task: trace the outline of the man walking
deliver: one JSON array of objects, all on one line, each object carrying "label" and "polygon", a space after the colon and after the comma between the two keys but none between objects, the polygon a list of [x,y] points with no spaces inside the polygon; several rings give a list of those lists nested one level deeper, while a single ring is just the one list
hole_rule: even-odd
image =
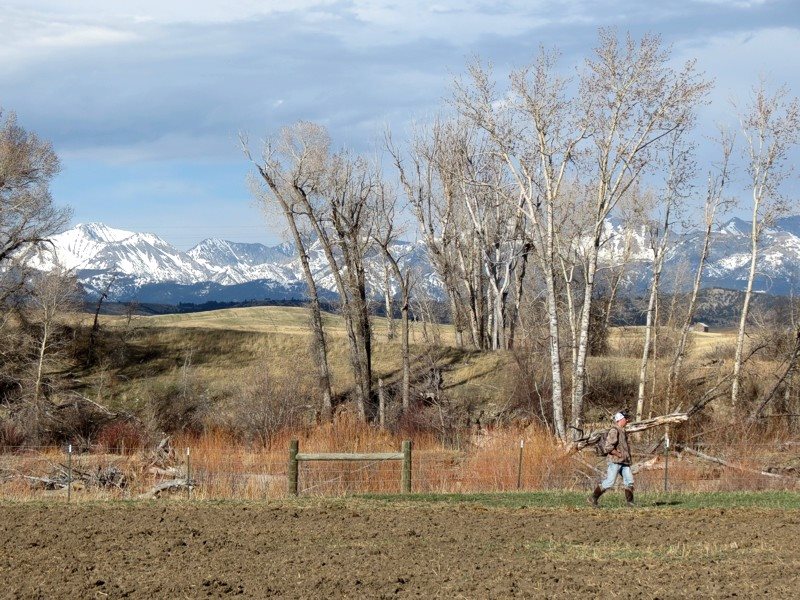
[{"label": "man walking", "polygon": [[614,425],[608,432],[602,448],[603,453],[607,455],[608,465],[606,478],[596,487],[593,493],[587,500],[593,506],[597,507],[600,496],[613,486],[617,477],[621,475],[623,482],[627,506],[634,506],[633,487],[634,483],[631,468],[631,454],[625,429],[628,422],[628,416],[623,410],[614,415]]}]

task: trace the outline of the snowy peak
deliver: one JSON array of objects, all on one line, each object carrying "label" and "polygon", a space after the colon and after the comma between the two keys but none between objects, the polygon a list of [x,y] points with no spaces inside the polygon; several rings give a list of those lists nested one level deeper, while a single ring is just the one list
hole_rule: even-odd
[{"label": "snowy peak", "polygon": [[70,231],[75,233],[77,238],[81,236],[87,239],[99,242],[116,242],[121,241],[137,234],[133,232],[109,227],[101,223],[90,223],[86,224],[79,224]]},{"label": "snowy peak", "polygon": [[210,279],[205,268],[154,234],[133,232],[112,228],[100,223],[81,224],[51,238],[51,244],[43,245],[31,265],[44,270],[51,269],[56,264],[75,271],[80,278],[82,272],[106,272],[110,274],[127,276],[141,283],[163,281],[193,282],[199,279]]},{"label": "snowy peak", "polygon": [[737,236],[750,234],[752,227],[752,223],[749,221],[745,221],[739,218],[733,217],[720,227],[719,233],[724,235],[725,234]]},{"label": "snowy peak", "polygon": [[87,224],[80,224],[73,228],[51,238],[52,246],[49,245],[43,248],[34,262],[38,262],[39,268],[51,268],[56,261],[63,267],[69,269],[80,269],[90,262],[110,244],[120,242],[137,235],[133,232],[112,228],[100,223],[91,223]]},{"label": "snowy peak", "polygon": [[210,267],[214,265],[218,266],[225,265],[230,266],[242,264],[252,266],[267,263],[287,263],[292,261],[294,257],[294,249],[292,245],[287,244],[271,247],[256,243],[240,243],[214,238],[208,238],[189,250],[187,254],[197,261]]}]

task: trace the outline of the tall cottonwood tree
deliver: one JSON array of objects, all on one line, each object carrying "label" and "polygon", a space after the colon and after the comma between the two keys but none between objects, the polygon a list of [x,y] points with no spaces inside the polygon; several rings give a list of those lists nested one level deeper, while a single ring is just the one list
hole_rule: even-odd
[{"label": "tall cottonwood tree", "polygon": [[[408,152],[404,154],[393,142],[391,135],[387,134],[386,145],[396,168],[406,200],[416,219],[431,262],[446,291],[457,346],[463,347],[467,319],[462,289],[459,283],[461,266],[456,248],[459,236],[455,193],[459,183],[452,168],[453,140],[455,133],[452,125],[437,118],[430,127],[417,129],[412,135]],[[481,347],[476,337],[475,326],[471,322],[470,331],[475,347]]]},{"label": "tall cottonwood tree", "polygon": [[60,172],[60,164],[50,142],[25,129],[18,124],[15,113],[4,113],[0,108],[0,274],[0,302],[24,286],[29,270],[27,264],[30,257],[37,252],[47,252],[48,239],[63,229],[70,219],[71,211],[67,208],[54,205],[49,188],[51,180]]},{"label": "tall cottonwood tree", "polygon": [[[355,386],[355,396],[359,414],[365,420],[372,413],[372,337],[365,271],[365,258],[372,243],[371,230],[374,225],[373,199],[380,185],[380,175],[375,165],[346,151],[331,152],[329,137],[324,127],[310,122],[300,122],[282,131],[282,140],[277,153],[268,141],[265,147],[263,162],[258,165],[260,175],[282,209],[297,245],[310,293],[315,297],[317,286],[307,256],[307,242],[300,233],[300,225],[309,232],[324,254],[339,295],[348,342]],[[321,320],[311,301],[317,348],[324,348],[324,336],[321,332]],[[320,353],[318,363],[321,379],[326,361]]]},{"label": "tall cottonwood tree", "polygon": [[414,283],[412,268],[403,264],[402,257],[399,253],[397,243],[402,230],[398,226],[397,214],[399,202],[396,192],[387,185],[383,183],[375,199],[375,226],[372,231],[373,239],[383,255],[386,268],[391,271],[391,278],[387,276],[387,296],[391,297],[392,293],[390,282],[392,277],[398,286],[401,318],[400,328],[402,371],[401,397],[403,412],[410,410],[411,377],[411,362],[409,336],[410,332],[410,309],[411,295]]},{"label": "tall cottonwood tree", "polygon": [[0,336],[3,342],[0,348],[0,379],[3,388],[2,399],[22,427],[29,432],[29,441],[36,443],[41,433],[46,401],[50,397],[55,369],[51,369],[62,341],[60,323],[64,309],[72,307],[61,292],[65,290],[74,291],[69,285],[59,285],[71,279],[59,270],[51,276],[31,269],[30,260],[38,254],[47,263],[54,256],[48,239],[62,230],[70,219],[70,209],[54,205],[49,185],[61,167],[51,144],[19,125],[14,113],[4,113],[0,108]]},{"label": "tall cottonwood tree", "polygon": [[574,127],[574,106],[566,98],[567,81],[557,76],[555,69],[557,55],[542,50],[533,65],[511,74],[511,84],[518,103],[506,102],[497,91],[490,68],[475,61],[468,66],[469,80],[456,80],[454,105],[462,117],[484,131],[492,143],[492,151],[502,160],[515,187],[515,193],[522,203],[517,209],[524,214],[528,228],[525,236],[531,240],[545,285],[548,320],[550,365],[552,378],[552,406],[555,431],[559,439],[566,439],[560,339],[559,301],[557,297],[556,231],[566,201],[563,192],[567,172],[577,145],[583,140],[584,134],[579,127]]},{"label": "tall cottonwood tree", "polygon": [[579,91],[583,122],[590,140],[586,155],[587,180],[593,199],[588,208],[594,222],[588,248],[580,326],[580,339],[572,393],[572,422],[577,434],[583,427],[586,374],[590,317],[600,248],[605,222],[619,202],[646,172],[657,165],[657,159],[664,151],[664,140],[674,131],[688,126],[698,105],[703,102],[710,86],[695,70],[694,61],[689,61],[678,71],[670,66],[670,52],[656,35],[645,35],[637,42],[629,34],[621,43],[614,30],[600,30],[599,42],[582,75]]},{"label": "tall cottonwood tree", "polygon": [[735,408],[738,403],[746,328],[757,264],[759,242],[763,228],[787,209],[787,199],[781,194],[781,185],[792,172],[792,167],[787,165],[788,153],[800,140],[800,103],[797,98],[790,98],[787,88],[783,87],[771,93],[763,80],[753,91],[751,101],[740,116],[741,132],[745,141],[745,159],[751,194],[750,264],[738,329],[734,360],[731,390],[731,403]]},{"label": "tall cottonwood tree", "polygon": [[733,138],[728,131],[722,129],[718,138],[721,154],[721,161],[708,174],[703,209],[703,217],[704,227],[700,253],[687,306],[675,351],[669,368],[664,413],[668,413],[674,404],[677,383],[686,354],[688,336],[695,314],[698,295],[710,249],[712,231],[717,221],[718,215],[730,206],[731,200],[724,195],[730,178],[729,163],[733,147]]},{"label": "tall cottonwood tree", "polygon": [[381,190],[380,175],[375,167],[362,157],[353,156],[347,152],[340,152],[332,156],[326,175],[325,189],[312,201],[307,201],[309,217],[327,258],[338,288],[351,351],[351,365],[354,371],[357,402],[361,418],[365,420],[372,415],[372,334],[365,268],[365,258],[372,244],[372,232],[375,225],[374,198]]},{"label": "tall cottonwood tree", "polygon": [[[490,70],[477,63],[470,64],[468,82],[456,81],[454,105],[461,116],[485,132],[508,169],[520,197],[546,286],[553,393],[553,410],[557,436],[566,438],[561,366],[558,278],[580,287],[571,303],[573,340],[571,423],[577,434],[582,429],[590,322],[600,248],[604,240],[606,222],[614,209],[643,175],[657,166],[657,158],[664,153],[664,139],[672,132],[691,123],[694,110],[710,86],[697,74],[691,61],[678,71],[669,66],[670,54],[657,36],[647,35],[637,42],[628,36],[621,42],[613,30],[600,30],[598,46],[582,71],[577,93],[570,93],[569,81],[558,75],[556,64],[557,54],[541,51],[532,66],[512,73],[510,93],[498,93]],[[564,248],[574,248],[574,237],[558,229],[566,220],[564,215],[581,211],[587,218],[572,231],[583,233],[579,272],[560,261]]]},{"label": "tall cottonwood tree", "polygon": [[304,234],[305,198],[320,187],[329,150],[330,141],[325,130],[311,123],[301,122],[283,130],[277,139],[265,142],[260,163],[253,160],[245,136],[240,136],[243,151],[256,169],[261,182],[254,181],[254,194],[265,208],[274,205],[278,206],[288,229],[300,262],[309,299],[309,310],[313,341],[312,355],[317,369],[318,383],[322,393],[321,414],[326,421],[332,417],[332,379],[328,359],[328,353],[318,288],[308,254],[310,242],[308,234]]}]

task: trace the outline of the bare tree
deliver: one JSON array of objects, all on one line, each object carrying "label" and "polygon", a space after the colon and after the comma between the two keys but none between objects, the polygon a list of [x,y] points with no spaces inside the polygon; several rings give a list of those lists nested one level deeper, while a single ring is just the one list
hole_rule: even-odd
[{"label": "bare tree", "polygon": [[[457,183],[450,167],[451,146],[450,141],[452,130],[438,118],[429,129],[420,128],[413,134],[407,158],[403,155],[387,132],[386,147],[393,159],[406,199],[416,218],[431,263],[445,288],[448,298],[456,343],[460,348],[464,345],[463,335],[467,319],[462,307],[464,303],[458,281],[460,267],[456,246],[458,235],[456,220],[455,193]],[[479,346],[473,326],[472,331],[474,345]]]},{"label": "bare tree", "polygon": [[754,89],[750,103],[740,115],[741,130],[746,143],[745,150],[749,180],[752,194],[751,203],[750,263],[744,299],[738,329],[731,389],[731,402],[735,408],[738,403],[746,328],[756,270],[759,241],[763,227],[787,209],[787,200],[781,193],[781,184],[792,173],[792,167],[786,164],[789,151],[800,140],[800,104],[797,98],[790,98],[787,89],[782,87],[772,94],[767,90],[765,82],[761,81],[760,85]]},{"label": "bare tree", "polygon": [[14,113],[4,113],[0,108],[0,269],[2,276],[0,283],[0,302],[25,285],[28,260],[46,244],[49,238],[60,231],[68,222],[71,214],[69,209],[54,206],[49,189],[50,180],[60,171],[59,161],[50,143],[19,126]]},{"label": "bare tree", "polygon": [[725,196],[725,189],[730,177],[729,170],[729,162],[733,147],[733,138],[727,131],[721,130],[719,140],[721,152],[721,161],[714,170],[709,172],[707,179],[707,185],[704,203],[704,228],[702,245],[688,304],[675,351],[669,370],[667,387],[665,412],[669,412],[675,398],[676,386],[683,362],[685,358],[688,335],[694,318],[699,290],[702,280],[704,269],[709,252],[712,233],[718,214],[730,205],[730,201]]},{"label": "bare tree", "polygon": [[365,258],[372,242],[371,233],[374,227],[373,198],[380,189],[380,176],[375,167],[361,157],[354,157],[344,151],[333,156],[327,173],[325,194],[316,205],[308,203],[310,218],[324,250],[337,284],[344,311],[344,315],[351,347],[351,362],[354,370],[357,402],[362,419],[367,419],[372,411],[372,334],[365,273]]},{"label": "bare tree", "polygon": [[[469,83],[456,82],[454,104],[462,116],[485,132],[510,173],[522,202],[547,289],[547,310],[550,323],[550,355],[553,378],[553,408],[557,436],[565,438],[559,331],[561,327],[556,281],[560,277],[581,287],[579,297],[566,296],[572,314],[573,350],[571,423],[577,433],[582,429],[589,331],[599,252],[604,239],[606,219],[646,171],[654,167],[665,146],[664,140],[672,131],[689,126],[695,106],[702,100],[710,85],[697,75],[691,62],[678,72],[669,66],[670,55],[657,36],[645,36],[637,43],[629,37],[621,44],[612,30],[601,30],[599,44],[592,59],[586,61],[577,96],[569,96],[568,81],[556,73],[556,54],[542,51],[531,67],[511,74],[511,94],[498,94],[489,69],[473,62],[469,67]],[[573,265],[574,248],[575,234],[584,230],[582,223],[568,234],[558,230],[568,215],[583,211],[587,218],[586,239],[580,254],[580,272]]]},{"label": "bare tree", "polygon": [[658,36],[646,35],[637,43],[629,35],[621,45],[613,30],[601,30],[599,44],[592,59],[587,60],[580,88],[580,97],[591,142],[586,158],[593,198],[590,208],[593,224],[588,250],[580,326],[580,339],[572,393],[572,420],[576,432],[582,430],[584,407],[586,364],[591,307],[594,292],[597,263],[605,222],[611,212],[646,171],[656,165],[656,160],[663,150],[663,141],[674,131],[688,126],[697,105],[702,102],[710,85],[695,72],[693,61],[687,62],[679,72],[669,66],[670,52],[664,48]]},{"label": "bare tree", "polygon": [[38,276],[32,285],[31,290],[29,308],[29,323],[35,326],[39,330],[36,336],[36,345],[35,372],[33,390],[33,404],[38,406],[44,383],[46,361],[54,347],[55,341],[55,331],[58,325],[58,319],[63,317],[64,313],[76,306],[77,294],[77,287],[75,277],[57,265],[54,271]]},{"label": "bare tree", "polygon": [[685,145],[684,140],[685,129],[681,128],[672,132],[670,145],[665,188],[661,204],[664,215],[660,224],[652,223],[650,230],[651,249],[653,258],[652,263],[652,273],[645,328],[645,333],[642,356],[640,364],[636,412],[636,420],[641,420],[643,415],[648,364],[651,352],[651,344],[655,335],[654,329],[658,325],[657,312],[657,301],[659,293],[661,275],[676,212],[681,208],[680,203],[686,199],[689,182],[693,175],[694,161],[691,156],[691,148]]},{"label": "bare tree", "polygon": [[577,146],[584,138],[585,131],[575,124],[574,107],[566,98],[567,81],[555,74],[557,54],[542,50],[533,64],[512,74],[511,87],[519,102],[515,105],[499,95],[495,88],[490,69],[476,62],[469,65],[469,82],[456,81],[454,104],[461,115],[486,133],[493,145],[492,149],[504,163],[515,186],[515,192],[520,200],[519,210],[524,213],[546,289],[546,302],[549,326],[549,349],[552,378],[553,418],[557,437],[566,439],[560,342],[559,302],[557,296],[556,229],[564,209],[563,185]]},{"label": "bare tree", "polygon": [[[259,172],[276,198],[285,187],[289,190],[279,200],[295,237],[309,288],[316,289],[302,238],[298,223],[307,223],[326,258],[340,298],[351,357],[359,415],[365,419],[371,402],[372,378],[371,360],[372,354],[371,326],[367,296],[364,259],[371,241],[372,216],[369,205],[379,179],[376,169],[365,160],[343,151],[333,154],[329,153],[329,138],[324,128],[316,124],[302,122],[284,130],[281,153],[294,167],[287,176],[280,168],[281,163],[268,143],[265,149],[263,165]],[[317,334],[319,348],[323,338]]]},{"label": "bare tree", "polygon": [[303,232],[304,199],[319,186],[328,152],[329,140],[326,133],[318,126],[308,123],[299,123],[293,127],[284,129],[279,139],[266,142],[262,153],[262,162],[258,163],[253,159],[244,136],[240,136],[241,146],[246,156],[256,168],[262,182],[260,186],[254,182],[254,194],[265,207],[274,204],[279,207],[291,235],[301,266],[309,297],[309,308],[313,339],[313,355],[318,375],[319,386],[322,392],[321,411],[324,419],[329,421],[332,416],[332,384],[318,288],[310,263],[308,252],[309,239]]},{"label": "bare tree", "polygon": [[[397,225],[397,194],[383,183],[376,197],[376,204],[375,211],[376,225],[373,230],[373,238],[383,254],[385,263],[390,269],[399,289],[400,295],[401,329],[402,383],[401,392],[403,412],[407,412],[410,407],[410,396],[411,374],[409,336],[410,328],[409,315],[412,289],[414,284],[411,267],[402,265],[402,256],[399,256],[396,243],[401,232]],[[391,295],[391,287],[387,276],[387,295]]]},{"label": "bare tree", "polygon": [[53,374],[58,368],[67,341],[63,333],[63,325],[62,320],[67,312],[74,310],[78,304],[78,292],[76,278],[70,273],[57,265],[52,271],[35,275],[30,281],[25,303],[21,309],[22,330],[28,333],[32,352],[30,368],[30,393],[25,403],[32,412],[31,434],[39,435],[46,415],[46,402],[53,388]]}]

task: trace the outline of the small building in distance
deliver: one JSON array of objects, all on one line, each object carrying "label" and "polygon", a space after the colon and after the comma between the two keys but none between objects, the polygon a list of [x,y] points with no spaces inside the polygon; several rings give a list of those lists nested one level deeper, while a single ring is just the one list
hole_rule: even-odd
[{"label": "small building in distance", "polygon": [[708,333],[709,331],[709,327],[706,323],[698,322],[693,325],[693,331],[697,332]]}]

